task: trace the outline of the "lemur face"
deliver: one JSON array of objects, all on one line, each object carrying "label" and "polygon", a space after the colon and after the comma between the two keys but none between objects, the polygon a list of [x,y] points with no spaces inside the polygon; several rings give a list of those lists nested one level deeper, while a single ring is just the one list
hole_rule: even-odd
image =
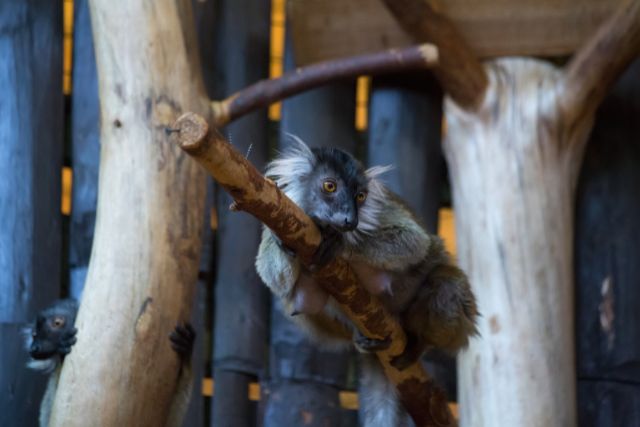
[{"label": "lemur face", "polygon": [[378,228],[380,213],[387,195],[386,190],[377,177],[389,170],[390,166],[378,166],[365,170],[361,164],[349,154],[337,148],[309,148],[302,140],[290,134],[292,145],[268,165],[266,175],[274,179],[280,188],[321,227],[330,227],[344,234],[347,240],[354,241]]},{"label": "lemur face", "polygon": [[75,342],[75,338],[76,330],[74,325],[78,307],[77,302],[68,299],[57,301],[47,308],[39,312],[33,324],[24,332],[28,333],[26,343],[29,354],[32,360],[38,361],[53,358],[57,355],[63,355],[68,353],[71,347]]},{"label": "lemur face", "polygon": [[32,339],[29,351],[30,356],[34,359],[38,360],[50,358],[58,352],[61,342],[67,331],[73,328],[73,324],[71,324],[66,316],[53,313],[48,315],[38,315],[35,326],[32,332]]},{"label": "lemur face", "polygon": [[303,204],[303,209],[322,226],[330,227],[342,232],[355,231],[359,221],[359,209],[366,202],[368,190],[368,182],[362,167],[355,159],[345,152],[335,149],[314,149],[313,152],[316,157],[315,165],[312,171],[306,178],[309,190]]}]

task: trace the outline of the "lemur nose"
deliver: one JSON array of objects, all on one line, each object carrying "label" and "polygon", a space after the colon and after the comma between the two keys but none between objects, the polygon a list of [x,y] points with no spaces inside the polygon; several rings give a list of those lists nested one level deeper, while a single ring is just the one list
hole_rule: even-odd
[{"label": "lemur nose", "polygon": [[38,344],[34,342],[30,347],[30,352],[39,352],[40,350],[40,346]]},{"label": "lemur nose", "polygon": [[349,231],[351,231],[355,229],[357,225],[357,219],[351,219],[347,217],[346,219],[345,217],[345,228]]}]

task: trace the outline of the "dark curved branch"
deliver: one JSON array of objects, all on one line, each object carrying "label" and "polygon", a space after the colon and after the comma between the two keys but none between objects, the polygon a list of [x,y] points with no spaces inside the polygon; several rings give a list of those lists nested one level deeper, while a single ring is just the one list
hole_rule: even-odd
[{"label": "dark curved branch", "polygon": [[[203,166],[234,199],[236,208],[252,214],[270,228],[285,244],[296,252],[302,262],[308,266],[314,253],[321,241],[321,235],[314,223],[302,210],[278,189],[274,182],[263,177],[251,163],[218,134],[215,130],[211,130],[203,118],[193,113],[186,113],[179,118],[174,126],[174,141],[186,152]],[[367,336],[382,339],[390,336],[391,342],[389,349],[376,353],[387,376],[396,386],[402,402],[417,426],[455,426],[455,421],[448,407],[445,395],[429,377],[419,361],[402,371],[396,370],[389,362],[393,357],[402,353],[406,344],[406,337],[398,322],[384,309],[379,300],[370,294],[358,283],[354,274],[344,259],[336,259],[314,275],[339,304],[341,308],[362,333]]]},{"label": "dark curved branch", "polygon": [[640,0],[627,0],[621,4],[611,17],[602,24],[596,33],[574,56],[566,68],[562,90],[559,100],[565,112],[569,113],[570,117],[582,117],[595,111],[617,78],[640,53]]},{"label": "dark curved branch", "polygon": [[434,10],[426,0],[382,0],[386,7],[394,16],[404,30],[418,42],[426,42],[435,44],[439,52],[439,62],[433,71],[447,93],[459,106],[466,109],[473,110],[479,105],[483,98],[488,85],[488,78],[480,61],[479,61],[448,18]]},{"label": "dark curved branch", "polygon": [[276,79],[263,80],[240,91],[221,101],[212,101],[214,124],[218,127],[225,125],[239,117],[288,97],[324,84],[347,78],[354,78],[361,75],[374,75],[433,67],[438,61],[438,50],[432,45],[425,44],[402,49],[395,49],[373,54],[368,54],[324,62],[293,70]]}]

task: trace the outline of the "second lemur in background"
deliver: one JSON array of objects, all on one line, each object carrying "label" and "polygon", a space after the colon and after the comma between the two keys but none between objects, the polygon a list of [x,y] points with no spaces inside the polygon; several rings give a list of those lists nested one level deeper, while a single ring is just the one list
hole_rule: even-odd
[{"label": "second lemur in background", "polygon": [[[65,356],[69,354],[76,341],[77,330],[74,326],[79,304],[73,299],[64,299],[57,301],[47,308],[39,312],[34,323],[25,329],[25,344],[30,357],[27,366],[32,369],[37,370],[50,375],[45,393],[40,406],[39,427],[45,427],[49,425],[50,414],[58,384],[60,374]],[[181,360],[180,375],[177,383],[176,392],[170,411],[167,427],[179,427],[186,411],[190,397],[192,386],[191,355],[195,338],[195,332],[189,323],[176,326],[169,336],[171,346]]]},{"label": "second lemur in background", "polygon": [[[436,348],[454,353],[468,344],[469,337],[476,334],[476,302],[465,273],[453,264],[439,237],[428,234],[410,209],[377,179],[388,168],[376,167],[365,170],[359,162],[346,152],[331,148],[311,149],[295,137],[296,144],[268,165],[266,173],[299,206],[311,217],[321,230],[323,239],[313,259],[313,267],[321,267],[337,256],[345,258],[355,272],[361,284],[370,292],[377,295],[389,311],[397,317],[407,334],[408,343],[405,352],[392,362],[399,370],[416,361],[427,349]],[[368,339],[359,334],[333,301],[293,254],[265,227],[256,261],[257,271],[270,290],[282,300],[284,309],[294,315],[293,320],[321,345],[335,348],[353,342],[361,352],[372,353],[389,345],[389,341]],[[392,427],[399,424],[402,411],[393,385],[389,383],[374,356],[365,361],[360,381],[364,388],[360,398],[365,427]]]}]

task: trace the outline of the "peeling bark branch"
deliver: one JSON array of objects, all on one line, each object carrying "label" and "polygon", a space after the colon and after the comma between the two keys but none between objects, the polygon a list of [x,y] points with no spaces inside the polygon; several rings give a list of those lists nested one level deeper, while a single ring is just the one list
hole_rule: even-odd
[{"label": "peeling bark branch", "polygon": [[[237,208],[253,215],[266,225],[289,247],[296,251],[303,264],[309,265],[312,256],[321,240],[320,232],[310,218],[296,205],[278,189],[274,182],[265,178],[239,153],[213,129],[211,131],[203,118],[193,113],[186,113],[179,118],[174,126],[176,130],[174,141],[205,168],[233,197]],[[454,426],[455,422],[449,410],[444,393],[437,387],[419,362],[402,371],[395,370],[389,363],[392,357],[401,353],[406,345],[406,336],[398,323],[382,306],[379,301],[358,284],[355,276],[344,259],[336,259],[314,275],[335,299],[354,324],[367,336],[378,338],[390,337],[392,341],[389,349],[377,353],[387,376],[396,386],[402,401],[417,426]]]},{"label": "peeling bark branch", "polygon": [[476,57],[448,18],[437,11],[425,0],[383,0],[386,7],[394,16],[407,33],[419,42],[428,42],[436,45],[439,52],[439,64],[434,69],[434,73],[449,96],[461,107],[468,110],[472,110],[478,107],[484,96],[488,85],[488,79],[480,61]]},{"label": "peeling bark branch", "polygon": [[223,126],[239,117],[272,103],[315,87],[335,81],[348,78],[353,78],[363,74],[374,75],[433,67],[438,61],[438,50],[434,45],[424,44],[403,49],[394,49],[378,53],[362,55],[330,61],[323,62],[294,70],[277,79],[263,80],[236,93],[221,101],[213,101],[212,106],[215,127]]},{"label": "peeling bark branch", "polygon": [[593,113],[605,96],[616,79],[640,52],[640,1],[634,0],[628,0],[622,4],[610,18],[602,25],[596,33],[575,55],[566,68],[563,91],[559,98],[564,111],[575,117]]}]

